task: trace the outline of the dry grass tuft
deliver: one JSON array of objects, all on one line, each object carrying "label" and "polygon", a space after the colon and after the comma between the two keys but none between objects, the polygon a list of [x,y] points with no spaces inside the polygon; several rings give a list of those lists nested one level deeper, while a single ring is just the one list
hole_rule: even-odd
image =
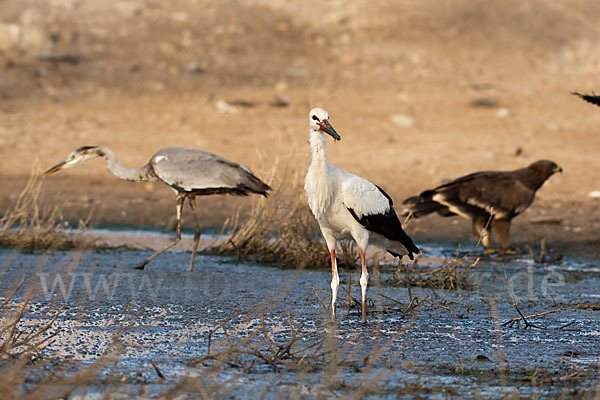
[{"label": "dry grass tuft", "polygon": [[418,257],[410,267],[399,264],[397,269],[392,277],[386,280],[385,283],[407,287],[412,286],[430,288],[452,290],[472,290],[474,286],[473,280],[474,276],[474,271],[480,260],[479,257],[470,263],[467,259],[467,255],[459,258],[450,258],[445,260],[444,264],[437,268],[432,269],[428,268],[421,269],[417,268]]},{"label": "dry grass tuft", "polygon": [[20,394],[18,388],[23,385],[27,375],[25,371],[42,358],[41,354],[46,347],[51,344],[54,337],[58,332],[51,332],[51,328],[63,309],[61,306],[51,317],[49,322],[31,325],[25,321],[24,317],[29,308],[30,302],[26,300],[11,307],[7,307],[14,299],[15,295],[23,286],[25,279],[23,279],[0,304],[0,344],[0,392],[7,398],[18,398]]},{"label": "dry grass tuft", "polygon": [[40,207],[41,199],[40,195],[43,182],[43,177],[36,171],[38,167],[34,167],[27,184],[19,196],[14,206],[6,212],[0,220],[0,247],[5,247],[30,250],[41,249],[60,249],[89,248],[93,247],[95,239],[84,236],[86,221],[80,221],[77,231],[69,232],[62,229],[64,221],[58,208],[46,209]]},{"label": "dry grass tuft", "polygon": [[[134,315],[130,309],[124,314],[119,326],[101,355],[88,365],[82,366],[54,356],[48,348],[53,344],[60,330],[56,322],[63,312],[65,305],[60,306],[50,313],[45,321],[27,319],[26,315],[30,308],[31,303],[28,296],[28,287],[23,288],[24,278],[6,297],[0,305],[0,397],[13,399],[68,398],[77,391],[110,384],[114,388],[121,384],[121,376],[111,372],[122,358],[126,346],[122,340],[123,335],[133,326],[146,309],[142,308]],[[23,299],[19,301],[15,299],[21,290]]]},{"label": "dry grass tuft", "polygon": [[26,279],[23,279],[0,305],[0,313],[4,316],[0,321],[0,359],[16,359],[29,356],[33,353],[43,350],[49,344],[56,333],[46,335],[58,316],[62,311],[63,307],[60,307],[55,313],[50,321],[43,325],[35,325],[32,327],[26,327],[23,323],[23,318],[29,307],[29,300],[25,301],[20,304],[17,310],[12,311],[6,310],[7,304],[12,301],[16,293],[22,286]]},{"label": "dry grass tuft", "polygon": [[[241,223],[238,212],[224,224],[223,232],[227,232],[223,240],[206,252],[216,254],[233,254],[241,258],[257,262],[285,267],[312,268],[329,268],[329,255],[318,226],[307,205],[303,187],[303,175],[285,170],[277,175],[278,167],[276,166],[271,174],[271,181],[275,190],[268,199],[259,199],[254,203],[247,219]],[[340,266],[356,266],[359,257],[354,243],[344,241],[338,254],[338,262]]]}]

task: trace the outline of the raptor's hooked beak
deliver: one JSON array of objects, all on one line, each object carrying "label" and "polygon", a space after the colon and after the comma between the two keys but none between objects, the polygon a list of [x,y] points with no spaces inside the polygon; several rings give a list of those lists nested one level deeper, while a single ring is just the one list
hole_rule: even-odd
[{"label": "raptor's hooked beak", "polygon": [[47,176],[56,172],[64,168],[67,163],[67,161],[61,161],[61,162],[57,164],[48,170],[44,173],[44,176]]},{"label": "raptor's hooked beak", "polygon": [[554,173],[562,173],[563,171],[563,170],[560,166],[556,166],[553,170]]},{"label": "raptor's hooked beak", "polygon": [[320,129],[320,130],[328,134],[334,138],[336,140],[341,140],[341,138],[339,135],[331,125],[326,119],[324,119],[319,123]]}]

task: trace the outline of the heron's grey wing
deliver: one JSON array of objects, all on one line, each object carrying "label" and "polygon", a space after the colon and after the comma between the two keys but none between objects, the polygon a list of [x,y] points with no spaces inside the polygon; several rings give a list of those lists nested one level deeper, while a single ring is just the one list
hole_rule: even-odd
[{"label": "heron's grey wing", "polygon": [[[177,189],[191,192],[224,193],[229,191],[244,194],[249,191],[259,193],[263,193],[270,188],[253,175],[249,169],[242,165],[229,161],[222,157],[212,153],[194,149],[171,147],[158,152],[151,158],[151,164],[157,177],[168,185]],[[257,180],[262,186],[257,184]]]}]

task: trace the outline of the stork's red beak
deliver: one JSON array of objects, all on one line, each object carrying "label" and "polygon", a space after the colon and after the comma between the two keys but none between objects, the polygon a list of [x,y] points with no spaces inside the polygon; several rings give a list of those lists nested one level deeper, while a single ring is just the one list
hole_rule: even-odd
[{"label": "stork's red beak", "polygon": [[44,176],[47,176],[56,172],[62,169],[66,163],[66,161],[62,161],[48,170],[44,173]]},{"label": "stork's red beak", "polygon": [[328,134],[334,138],[336,140],[341,140],[341,138],[339,135],[331,125],[326,119],[324,119],[319,123],[320,129],[320,130]]}]

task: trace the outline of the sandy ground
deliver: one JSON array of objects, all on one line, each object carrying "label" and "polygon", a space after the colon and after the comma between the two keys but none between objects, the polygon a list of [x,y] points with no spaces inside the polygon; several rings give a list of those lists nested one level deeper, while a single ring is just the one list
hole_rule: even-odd
[{"label": "sandy ground", "polygon": [[[572,91],[589,91],[600,88],[599,4],[588,1],[508,1],[496,4],[469,0],[447,2],[407,0],[393,3],[305,1],[300,4],[276,0],[223,1],[183,0],[170,2],[77,0],[65,1],[4,0],[0,9],[0,103],[1,211],[12,205],[32,170],[39,172],[57,163],[77,146],[97,144],[111,147],[125,166],[143,165],[157,149],[168,146],[186,146],[211,151],[251,167],[259,176],[271,179],[273,173],[304,176],[309,161],[307,115],[312,106],[325,106],[343,140],[329,144],[329,162],[370,179],[385,189],[399,204],[403,199],[448,179],[479,170],[520,168],[540,158],[552,159],[564,168],[564,174],[552,177],[541,189],[532,207],[514,221],[512,240],[519,245],[547,238],[552,245],[567,250],[600,253],[600,200],[589,195],[599,189],[600,110],[570,95]],[[174,216],[174,195],[159,183],[137,184],[116,180],[99,159],[77,168],[52,176],[44,185],[44,202],[49,206],[60,205],[66,218],[75,221],[92,213],[93,224],[164,228]],[[408,230],[416,239],[441,238],[458,242],[470,239],[470,222],[434,216],[412,222]],[[204,227],[218,228],[237,204],[246,207],[254,200],[213,197],[202,200],[201,219]],[[287,107],[271,106],[276,96],[290,99]],[[236,112],[224,112],[219,101],[234,105]]]}]

